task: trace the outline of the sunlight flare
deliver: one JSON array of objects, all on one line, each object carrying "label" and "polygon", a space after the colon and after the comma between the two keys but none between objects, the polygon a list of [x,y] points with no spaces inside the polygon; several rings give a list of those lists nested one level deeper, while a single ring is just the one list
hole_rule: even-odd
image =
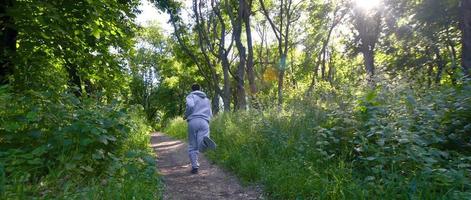
[{"label": "sunlight flare", "polygon": [[355,5],[360,8],[366,11],[368,11],[379,7],[381,3],[381,0],[354,0]]}]

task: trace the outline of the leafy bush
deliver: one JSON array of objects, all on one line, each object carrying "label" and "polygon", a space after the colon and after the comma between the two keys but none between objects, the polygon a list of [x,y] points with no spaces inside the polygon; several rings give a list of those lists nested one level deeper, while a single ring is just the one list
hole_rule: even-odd
[{"label": "leafy bush", "polygon": [[148,147],[150,129],[142,118],[143,108],[134,106],[126,107],[118,102],[114,102],[110,104],[100,103],[92,99],[77,99],[74,95],[66,94],[59,95],[49,92],[39,92],[31,91],[17,95],[4,86],[0,91],[0,157],[2,181],[0,181],[1,192],[0,197],[10,198],[16,196],[50,198],[54,197],[81,198],[87,196],[105,198],[106,196],[123,198],[127,195],[134,196],[145,195],[158,196],[155,160],[152,153]]},{"label": "leafy bush", "polygon": [[[439,88],[435,93],[415,94],[408,89],[394,88],[385,88],[374,91],[367,91],[355,97],[338,94],[330,97],[330,101],[305,100],[291,103],[285,111],[280,113],[275,111],[227,113],[218,116],[211,122],[211,134],[218,144],[217,151],[209,153],[210,158],[234,172],[245,182],[258,182],[263,184],[270,198],[277,199],[465,199],[471,197],[471,162],[469,132],[471,117],[471,88],[469,84],[454,88]],[[176,136],[184,133],[171,133]],[[336,98],[342,101],[331,101]],[[174,124],[169,127],[179,127]]]}]

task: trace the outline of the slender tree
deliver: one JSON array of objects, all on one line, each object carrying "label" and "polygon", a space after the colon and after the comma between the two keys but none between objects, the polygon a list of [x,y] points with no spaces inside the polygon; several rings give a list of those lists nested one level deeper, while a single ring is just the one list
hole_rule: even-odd
[{"label": "slender tree", "polygon": [[[193,62],[197,67],[199,72],[204,78],[207,84],[214,93],[212,104],[213,112],[217,113],[219,109],[219,98],[222,92],[219,86],[218,77],[214,68],[211,61],[210,63],[205,57],[202,62],[198,55],[194,50],[199,47],[197,47],[189,42],[188,33],[186,26],[183,22],[181,16],[180,18],[181,5],[180,3],[172,0],[170,1],[161,1],[151,0],[159,9],[166,11],[170,18],[170,22],[174,29],[174,35],[180,47],[186,55],[188,55]],[[195,6],[196,1],[194,1],[193,4]],[[199,42],[203,42],[200,39]]]},{"label": "slender tree", "polygon": [[[228,36],[227,29],[228,25],[226,24],[226,20],[224,20],[222,12],[224,10],[222,7],[221,2],[215,2],[215,0],[212,0],[211,3],[212,8],[219,22],[219,37],[217,55],[220,61],[222,66],[224,83],[223,88],[223,93],[222,97],[224,104],[224,111],[230,111],[231,107],[230,108],[231,102],[231,87],[230,74],[229,72],[231,64],[228,57],[233,45],[234,38],[231,37],[229,46],[226,47],[227,34]],[[217,31],[215,28],[214,30],[216,33]]]},{"label": "slender tree", "polygon": [[[319,65],[321,65],[321,75],[322,79],[325,79],[326,61],[326,54],[328,49],[328,45],[331,40],[332,35],[334,30],[340,23],[343,20],[347,13],[344,9],[342,11],[342,7],[345,6],[341,4],[333,8],[331,12],[332,14],[332,18],[328,19],[326,19],[327,28],[327,33],[324,37],[322,44],[321,50],[317,54],[317,59],[313,72],[313,77],[311,81],[310,85],[308,89],[307,94],[311,94],[313,89],[316,82],[317,77],[319,69]],[[330,71],[331,73],[330,69],[327,76],[330,77]],[[327,5],[323,5],[326,7],[330,6],[329,4],[325,4]]]},{"label": "slender tree", "polygon": [[246,69],[250,88],[251,94],[255,94],[257,91],[256,82],[255,84],[254,63],[254,53],[252,41],[251,21],[252,5],[253,0],[243,0],[244,5],[243,8],[243,18],[245,26],[246,35],[247,43],[247,52],[248,50],[247,57]]},{"label": "slender tree", "polygon": [[[246,99],[246,94],[244,86],[247,57],[246,56],[246,49],[242,41],[242,33],[244,14],[246,5],[244,0],[238,0],[237,5],[237,9],[233,9],[233,6],[226,0],[225,0],[227,12],[231,20],[231,23],[233,27],[233,33],[232,31],[233,36],[239,56],[238,55],[239,61],[238,66],[235,74],[233,75],[236,80],[236,91],[237,107],[240,111],[246,109],[247,104]],[[236,15],[234,15],[234,10],[236,11]]]},{"label": "slender tree", "polygon": [[463,70],[466,76],[470,76],[471,70],[471,0],[462,0],[461,3],[461,17],[462,25],[461,23],[462,31],[462,64]]},{"label": "slender tree", "polygon": [[219,96],[222,96],[222,92],[219,85],[219,76],[216,71],[215,61],[211,58],[210,54],[215,54],[215,45],[209,31],[207,30],[211,29],[211,22],[215,20],[213,15],[209,15],[209,17],[206,22],[206,20],[203,16],[204,14],[202,10],[204,6],[202,1],[194,0],[193,5],[194,16],[196,21],[196,28],[198,36],[198,44],[200,51],[203,56],[203,61],[208,69],[209,69],[211,78],[212,86],[214,89],[214,95],[212,100],[213,108],[213,112],[217,113],[219,110]]},{"label": "slender tree", "polygon": [[0,55],[1,53],[0,62],[0,85],[8,83],[8,77],[12,74],[14,70],[13,57],[16,51],[16,44],[18,32],[15,27],[14,20],[12,16],[8,12],[10,8],[14,5],[15,1],[13,0],[3,0],[0,6],[0,28],[1,32],[0,39]]},{"label": "slender tree", "polygon": [[270,13],[263,0],[259,0],[260,5],[262,13],[265,17],[269,23],[272,29],[277,41],[278,45],[279,63],[278,78],[278,107],[280,110],[283,103],[283,89],[287,58],[287,54],[290,46],[290,30],[293,23],[297,21],[301,16],[296,14],[302,2],[302,0],[295,4],[293,4],[293,0],[280,0],[278,7],[278,15],[275,16],[278,17],[277,24],[273,17]]},{"label": "slender tree", "polygon": [[369,87],[375,87],[375,82],[374,78],[375,74],[375,48],[378,41],[380,32],[381,16],[379,11],[375,9],[369,10],[362,10],[361,8],[355,7],[354,10],[354,26],[358,32],[358,36],[360,44],[360,52],[362,53],[363,57],[364,64],[367,75],[367,80]]}]

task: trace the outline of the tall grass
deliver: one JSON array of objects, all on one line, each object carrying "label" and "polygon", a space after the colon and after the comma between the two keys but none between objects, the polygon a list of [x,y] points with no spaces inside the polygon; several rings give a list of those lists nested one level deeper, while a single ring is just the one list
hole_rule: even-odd
[{"label": "tall grass", "polygon": [[165,133],[179,139],[181,139],[183,140],[187,138],[187,131],[188,127],[187,122],[182,118],[180,116],[169,121],[168,125],[164,128],[164,133]]},{"label": "tall grass", "polygon": [[[464,86],[428,94],[414,94],[406,90],[399,90],[395,92],[384,90],[366,92],[356,97],[338,97],[343,101],[321,101],[305,100],[292,103],[281,113],[273,110],[224,113],[216,117],[211,123],[211,136],[218,144],[218,150],[208,153],[210,159],[232,171],[246,183],[258,183],[263,185],[270,199],[469,199],[471,195],[471,154],[465,143],[469,141],[469,131],[471,119],[471,97],[469,84]],[[177,120],[169,126],[170,134],[183,137],[186,131],[181,120]],[[462,138],[461,143],[455,138]]]}]

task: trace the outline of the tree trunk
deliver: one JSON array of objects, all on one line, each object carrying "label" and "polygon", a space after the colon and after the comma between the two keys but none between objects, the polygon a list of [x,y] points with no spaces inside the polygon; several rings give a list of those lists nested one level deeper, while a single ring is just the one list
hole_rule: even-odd
[{"label": "tree trunk", "polygon": [[[221,26],[220,28],[219,43],[218,56],[221,62],[222,67],[223,71],[223,82],[224,82],[222,94],[222,98],[224,106],[224,111],[226,112],[230,111],[231,99],[231,85],[229,73],[230,67],[230,63],[228,57],[229,52],[227,52],[231,50],[226,50],[225,44],[226,36],[226,25],[221,13],[221,11],[220,2],[217,7],[214,5],[214,1],[211,1],[211,5],[213,10],[217,17]],[[232,47],[232,42],[231,45]],[[229,49],[231,48],[230,46]]]},{"label": "tree trunk", "polygon": [[195,15],[196,25],[197,27],[199,47],[203,56],[205,63],[208,68],[210,72],[211,78],[211,82],[210,82],[214,92],[213,103],[213,113],[218,113],[219,109],[219,99],[218,97],[221,93],[219,86],[219,77],[215,69],[215,63],[210,57],[209,53],[215,53],[211,52],[213,44],[211,39],[209,39],[209,33],[205,30],[210,26],[205,24],[205,20],[201,12],[201,8],[203,5],[203,1],[198,4],[198,0],[193,0],[193,10]]},{"label": "tree trunk", "polygon": [[77,65],[72,63],[66,62],[66,67],[68,74],[69,78],[68,83],[69,86],[73,91],[76,97],[81,97],[82,93],[82,88],[80,76],[78,74]]},{"label": "tree trunk", "polygon": [[278,82],[278,107],[280,110],[283,102],[283,87],[284,75],[285,71],[286,70],[282,69],[279,71]]},{"label": "tree trunk", "polygon": [[451,67],[450,71],[448,73],[450,76],[450,80],[451,78],[452,85],[456,85],[456,80],[457,58],[457,52],[455,46],[456,46],[454,42],[451,39],[450,30],[449,27],[446,31],[447,43],[447,49],[450,51]]},{"label": "tree trunk", "polygon": [[219,96],[216,92],[213,97],[211,102],[212,104],[212,113],[215,114],[219,113]]},{"label": "tree trunk", "polygon": [[246,64],[246,58],[245,47],[243,46],[241,37],[242,31],[242,27],[245,3],[244,0],[238,0],[237,16],[233,16],[233,10],[228,0],[225,0],[226,10],[229,16],[229,18],[233,27],[233,33],[232,33],[239,55],[239,61],[237,70],[234,76],[236,80],[236,95],[234,99],[234,107],[240,110],[246,110],[246,97],[244,85],[245,68]]},{"label": "tree trunk", "polygon": [[[262,10],[272,29],[276,37],[278,44],[278,50],[280,58],[279,68],[278,75],[278,109],[281,110],[283,101],[283,83],[285,67],[288,47],[289,27],[290,23],[289,13],[291,12],[290,8],[292,1],[290,0],[288,1],[288,5],[285,4],[285,0],[280,0],[279,15],[280,19],[279,20],[279,26],[276,26],[274,22],[271,18],[264,4],[264,0],[259,0],[260,5]],[[286,20],[286,24],[284,24],[284,16],[285,12],[288,13]]]},{"label": "tree trunk", "polygon": [[469,77],[471,73],[470,71],[471,69],[471,0],[461,0],[461,6],[462,22],[461,26],[462,30],[462,65],[465,76]]},{"label": "tree trunk", "polygon": [[[292,88],[296,90],[298,89],[297,85],[298,87],[297,81],[294,70],[294,62],[290,62],[290,77],[291,77],[290,79],[292,84]],[[291,52],[290,55],[291,58],[294,58],[293,52]]]},{"label": "tree trunk", "polygon": [[451,48],[452,56],[452,68],[451,70],[452,72],[450,76],[451,76],[451,80],[453,85],[456,85],[456,71],[457,67],[456,60],[457,57],[455,56],[457,55],[456,50],[454,45],[453,45],[449,48]]},{"label": "tree trunk", "polygon": [[346,14],[346,12],[342,13],[338,19],[337,21],[335,18],[335,17],[338,11],[338,7],[336,11],[334,11],[334,17],[332,23],[332,24],[329,28],[328,34],[323,42],[322,48],[317,57],[316,63],[314,69],[313,77],[311,81],[311,83],[306,93],[306,94],[310,95],[311,94],[313,89],[316,82],[317,76],[318,78],[319,64],[321,59],[321,55],[323,55],[326,50],[334,29],[340,22],[344,17]]},{"label": "tree trunk", "polygon": [[238,102],[237,105],[239,110],[245,110],[246,108],[246,95],[244,85],[244,81],[246,61],[246,55],[245,48],[242,43],[241,37],[242,27],[243,14],[244,10],[244,4],[245,6],[244,0],[239,0],[238,15],[236,19],[233,21],[235,22],[234,27],[234,33],[233,31],[234,38],[239,54],[239,65],[237,71],[237,98]]},{"label": "tree trunk", "polygon": [[374,75],[375,71],[374,60],[374,51],[367,48],[366,48],[362,50],[362,52],[364,59],[364,64],[366,68],[367,78],[367,82],[369,87],[374,88],[375,86]]},{"label": "tree trunk", "polygon": [[372,15],[365,14],[362,10],[358,10],[355,18],[355,26],[358,31],[361,44],[360,49],[363,55],[364,59],[364,63],[367,75],[367,83],[370,88],[374,88],[376,86],[375,79],[374,51],[377,40],[378,41],[380,29],[380,15],[379,11]]},{"label": "tree trunk", "polygon": [[[84,86],[87,96],[88,97],[89,97],[94,93],[94,89],[92,84],[90,80],[89,79],[85,79],[84,82]],[[146,89],[147,91],[147,88]],[[147,93],[146,94],[147,96]]]},{"label": "tree trunk", "polygon": [[15,28],[14,21],[12,17],[7,15],[7,12],[10,7],[13,6],[14,0],[7,0],[7,2],[2,1],[2,3],[0,6],[0,28],[1,32],[0,45],[0,51],[1,55],[0,60],[0,85],[9,83],[9,76],[13,74],[14,69],[13,58],[16,52],[16,45],[18,32]]},{"label": "tree trunk", "polygon": [[224,84],[223,87],[223,96],[222,96],[224,107],[224,111],[227,112],[231,110],[231,106],[230,108],[231,102],[231,84],[229,71],[230,69],[230,65],[229,61],[227,57],[227,53],[221,52],[220,51],[222,57],[223,77]]},{"label": "tree trunk", "polygon": [[188,55],[195,64],[196,65],[201,76],[203,76],[208,85],[211,85],[211,79],[208,75],[207,71],[205,70],[204,66],[199,60],[192,50],[189,47],[186,42],[185,38],[182,38],[183,34],[182,27],[179,23],[181,19],[179,17],[175,11],[170,11],[170,10],[166,12],[170,15],[170,21],[174,29],[174,34],[176,38],[179,45],[182,49],[185,54]]},{"label": "tree trunk", "polygon": [[243,14],[245,26],[247,41],[247,49],[248,51],[246,67],[248,79],[250,87],[251,94],[255,94],[257,91],[257,89],[255,81],[254,68],[253,70],[254,64],[252,38],[250,22],[251,8],[252,1],[249,2],[251,3],[247,3],[248,0],[242,0],[245,5],[244,6]]},{"label": "tree trunk", "polygon": [[239,106],[238,104],[239,102],[237,94],[237,90],[233,90],[232,89],[231,94],[233,96],[232,100],[233,98],[234,110],[236,110]]},{"label": "tree trunk", "polygon": [[440,53],[440,49],[439,51],[438,47],[434,47],[434,53],[436,57],[436,63],[438,68],[437,69],[437,73],[435,79],[435,84],[439,85],[442,77],[443,71],[445,67],[445,64]]},{"label": "tree trunk", "polygon": [[427,75],[428,75],[427,78],[427,84],[428,88],[431,88],[432,82],[432,81],[433,65],[430,64],[429,68],[428,66]]},{"label": "tree trunk", "polygon": [[322,58],[321,73],[321,79],[324,80],[325,80],[326,63],[326,55],[327,49],[324,49],[323,53],[322,51]]},{"label": "tree trunk", "polygon": [[280,69],[278,75],[278,107],[280,111],[282,106],[283,100],[283,85],[285,70],[285,65],[283,60],[286,60],[286,55],[282,55],[281,58]]},{"label": "tree trunk", "polygon": [[452,63],[451,64],[451,68],[449,74],[451,79],[452,85],[456,85],[456,71],[457,67],[456,60],[456,55],[457,55],[455,47],[453,43],[451,42],[450,41],[449,48],[449,49],[451,53],[451,59]]},{"label": "tree trunk", "polygon": [[224,78],[223,95],[224,111],[229,111],[232,109],[230,108],[231,102],[231,92],[229,72],[229,63],[226,64],[223,64],[223,74]]},{"label": "tree trunk", "polygon": [[334,52],[335,54],[333,47],[332,49],[329,58],[329,69],[327,74],[327,78],[330,84],[332,85],[333,81],[334,65]]}]

